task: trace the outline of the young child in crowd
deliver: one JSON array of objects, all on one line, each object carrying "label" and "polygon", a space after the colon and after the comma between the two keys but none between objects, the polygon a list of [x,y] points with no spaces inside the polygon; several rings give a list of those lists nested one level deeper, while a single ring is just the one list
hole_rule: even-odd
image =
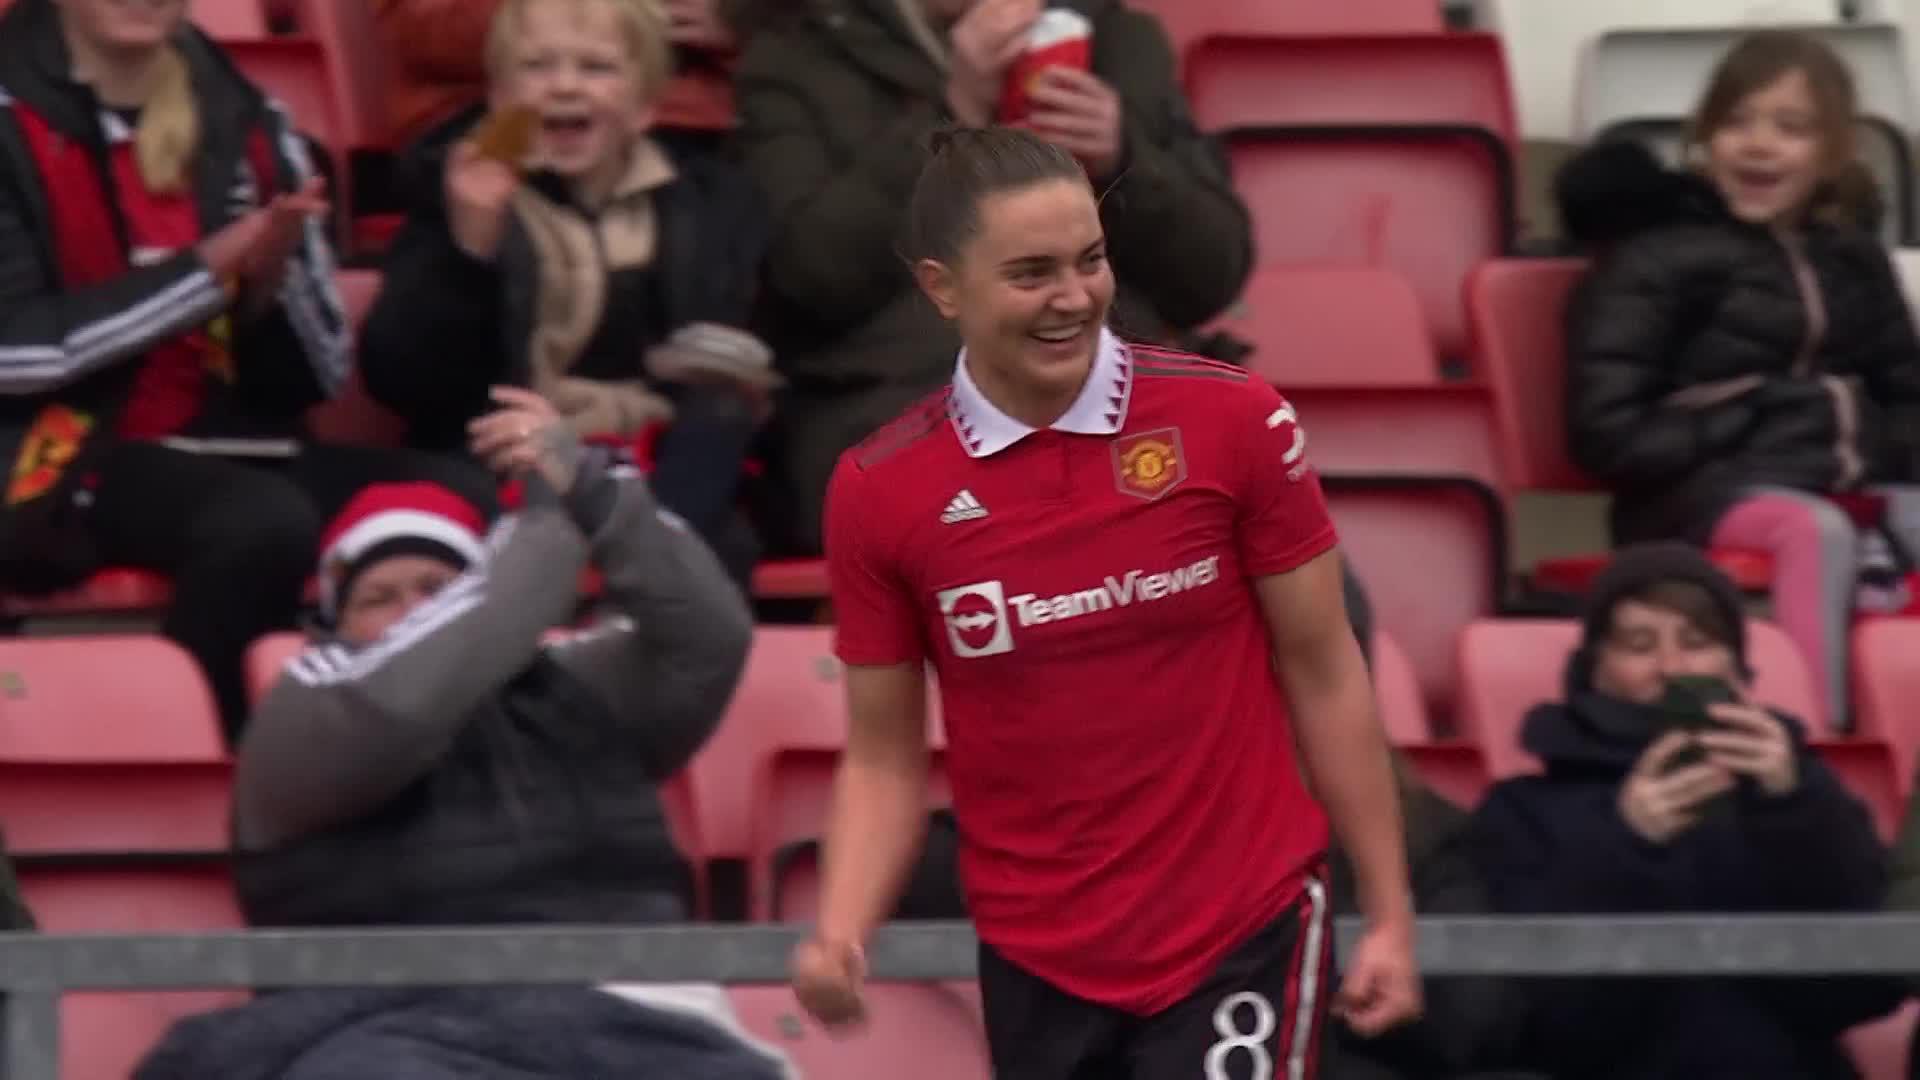
[{"label": "young child in crowd", "polygon": [[1568,307],[1568,433],[1571,458],[1613,488],[1615,542],[1668,538],[1771,554],[1774,613],[1806,654],[1826,689],[1832,718],[1844,720],[1848,628],[1862,570],[1887,559],[1889,537],[1920,545],[1920,381],[1920,346],[1890,259],[1872,231],[1878,210],[1870,179],[1855,158],[1856,96],[1845,62],[1815,37],[1771,29],[1748,36],[1719,64],[1694,119],[1688,171],[1668,173],[1637,145],[1605,144],[1576,159],[1558,180],[1568,231],[1598,252],[1594,268]]},{"label": "young child in crowd", "polygon": [[383,291],[364,328],[360,364],[372,394],[407,419],[416,446],[462,453],[469,423],[488,410],[488,387],[503,383],[530,386],[555,403],[577,434],[589,440],[635,443],[651,455],[654,487],[662,503],[688,520],[742,576],[755,555],[734,506],[743,462],[770,384],[770,351],[745,329],[765,233],[752,183],[709,155],[682,153],[651,129],[655,103],[669,76],[668,23],[656,0],[506,0],[495,15],[487,48],[490,102],[450,121],[425,138],[402,167],[412,189],[409,219],[390,252]]}]

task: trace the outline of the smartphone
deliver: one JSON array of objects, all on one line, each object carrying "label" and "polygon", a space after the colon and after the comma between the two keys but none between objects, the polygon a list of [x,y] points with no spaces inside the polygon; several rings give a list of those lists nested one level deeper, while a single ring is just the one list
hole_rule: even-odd
[{"label": "smartphone", "polygon": [[[1738,701],[1737,691],[1729,681],[1714,676],[1676,676],[1669,679],[1659,707],[1665,718],[1662,732],[1680,729],[1695,734],[1712,729],[1716,723],[1708,710],[1711,705]],[[1701,762],[1706,756],[1699,746],[1690,746],[1672,758],[1666,771],[1670,772]]]}]

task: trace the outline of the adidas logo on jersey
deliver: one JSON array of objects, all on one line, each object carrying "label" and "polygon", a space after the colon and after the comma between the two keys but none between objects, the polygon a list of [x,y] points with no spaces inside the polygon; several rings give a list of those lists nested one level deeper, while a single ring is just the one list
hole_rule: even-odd
[{"label": "adidas logo on jersey", "polygon": [[940,518],[943,524],[954,524],[987,517],[989,512],[969,490],[962,489],[946,506]]}]

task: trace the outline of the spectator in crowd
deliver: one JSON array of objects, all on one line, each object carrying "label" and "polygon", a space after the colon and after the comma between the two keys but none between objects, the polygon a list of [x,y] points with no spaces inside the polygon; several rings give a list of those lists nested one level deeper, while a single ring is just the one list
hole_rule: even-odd
[{"label": "spectator in crowd", "polygon": [[[1564,701],[1539,705],[1525,718],[1521,744],[1544,764],[1544,775],[1505,780],[1494,787],[1472,821],[1472,847],[1496,911],[1515,914],[1859,912],[1879,906],[1886,880],[1883,855],[1866,810],[1807,747],[1799,720],[1752,704],[1741,596],[1695,547],[1667,541],[1630,547],[1618,553],[1590,591],[1580,645],[1567,665]],[[1855,1075],[1834,1040],[1846,1029],[1892,1009],[1899,991],[1866,979],[1553,979],[1532,985],[1520,1060],[1562,1080],[1819,1080]],[[1727,701],[1700,690],[1678,697],[1682,678],[1712,680],[1727,689]]]},{"label": "spectator in crowd", "polygon": [[[489,76],[485,59],[489,29],[503,0],[364,0],[373,3],[382,46],[389,57],[388,118],[394,140],[402,144],[418,138],[487,97]],[[745,23],[731,19],[720,0],[663,0],[675,72],[656,105],[655,122],[665,128],[689,132],[719,132],[734,126],[731,72],[736,44],[733,25]]]},{"label": "spectator in crowd", "polygon": [[[791,386],[774,421],[762,527],[772,542],[796,552],[818,552],[824,490],[838,454],[950,377],[957,338],[921,295],[895,245],[930,132],[950,122],[977,127],[994,122],[1007,71],[1041,13],[1041,0],[807,0],[798,12],[755,33],[736,72],[744,159],[770,198],[775,230],[766,265],[766,325]],[[1177,80],[1171,47],[1156,20],[1111,0],[1076,0],[1070,7],[1091,21],[1091,70],[1049,67],[1032,82],[1027,127],[1078,155],[1102,193],[1102,220],[1119,289],[1115,327],[1131,340],[1161,340],[1212,317],[1236,297],[1252,262],[1248,215],[1231,188],[1223,155],[1193,129]],[[1021,288],[1020,268],[1007,268],[1008,288]]]},{"label": "spectator in crowd", "polygon": [[[679,771],[717,725],[745,659],[752,627],[744,602],[711,554],[635,475],[618,475],[537,395],[508,387],[495,392],[500,408],[474,425],[473,451],[525,485],[524,507],[483,538],[478,514],[449,491],[430,485],[378,485],[363,491],[330,528],[321,567],[327,631],[294,659],[265,698],[240,750],[235,794],[236,875],[244,910],[254,926],[648,924],[687,918],[687,868],[673,845],[656,786]],[[142,1078],[398,1075],[420,1078],[653,1075],[772,1078],[778,1071],[721,1029],[583,990],[426,992],[361,990],[284,992],[183,1025],[142,1071]],[[573,611],[577,577],[589,560],[599,568],[619,617],[556,645],[542,640]],[[620,990],[644,1005],[644,989]]]},{"label": "spectator in crowd", "polygon": [[531,174],[487,149],[478,108],[456,118],[417,147],[415,204],[388,257],[385,285],[363,329],[361,367],[370,392],[408,421],[415,446],[458,453],[495,383],[527,384],[550,398],[583,439],[626,442],[662,429],[652,448],[654,489],[663,504],[688,520],[743,579],[757,554],[735,497],[771,374],[771,353],[745,329],[763,243],[757,194],[746,177],[715,157],[676,156],[646,133],[668,71],[668,22],[653,0],[507,0],[498,8],[487,47],[494,124],[511,124],[514,110],[531,122]]},{"label": "spectator in crowd", "polygon": [[0,18],[0,396],[0,437],[12,468],[0,523],[0,587],[40,593],[76,584],[104,562],[149,569],[171,577],[175,599],[163,626],[206,666],[230,735],[246,716],[240,654],[254,636],[291,625],[324,516],[367,480],[426,466],[373,452],[298,444],[303,410],[339,389],[348,371],[348,339],[319,218],[325,202],[287,118],[240,75],[217,47],[185,22],[186,0],[18,0]]},{"label": "spectator in crowd", "polygon": [[1667,174],[1636,145],[1601,145],[1570,164],[1557,181],[1568,230],[1598,252],[1568,311],[1568,450],[1574,461],[1612,488],[1616,542],[1672,538],[1772,554],[1775,615],[1811,660],[1838,723],[1845,717],[1847,627],[1862,571],[1892,559],[1880,552],[1865,560],[1855,517],[1829,496],[1872,493],[1853,502],[1913,547],[1920,542],[1920,490],[1914,484],[1920,443],[1920,346],[1890,258],[1874,236],[1872,183],[1854,156],[1856,101],[1851,74],[1830,47],[1800,32],[1770,30],[1749,35],[1719,64],[1692,124],[1693,170]]}]

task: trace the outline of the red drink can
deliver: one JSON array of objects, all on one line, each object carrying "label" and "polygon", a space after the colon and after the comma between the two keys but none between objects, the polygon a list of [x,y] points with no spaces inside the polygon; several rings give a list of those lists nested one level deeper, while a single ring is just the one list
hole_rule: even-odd
[{"label": "red drink can", "polygon": [[1031,111],[1031,92],[1034,82],[1045,69],[1055,66],[1085,71],[1091,64],[1091,23],[1085,16],[1070,10],[1051,8],[1042,12],[1029,31],[1026,49],[1008,68],[997,118],[1001,124],[1017,124],[1027,119]]}]

